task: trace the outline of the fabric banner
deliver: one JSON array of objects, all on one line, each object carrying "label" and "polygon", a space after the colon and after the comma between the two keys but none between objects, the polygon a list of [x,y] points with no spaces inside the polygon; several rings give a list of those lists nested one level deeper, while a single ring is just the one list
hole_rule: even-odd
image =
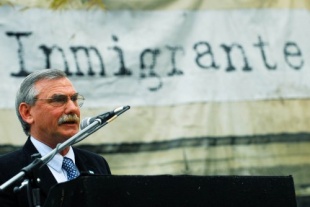
[{"label": "fabric banner", "polygon": [[2,84],[0,96],[8,96],[0,105],[1,109],[13,107],[14,93],[22,77],[35,70],[46,68],[60,68],[70,75],[77,88],[87,99],[86,107],[96,107],[122,105],[126,103],[130,105],[171,105],[187,103],[218,101],[245,101],[296,98],[308,98],[310,93],[309,70],[306,60],[310,55],[307,39],[310,34],[310,29],[300,22],[310,21],[310,17],[307,10],[295,10],[257,9],[222,11],[134,11],[118,11],[104,12],[100,10],[80,11],[48,11],[41,9],[30,9],[23,11],[17,8],[4,6],[0,8],[1,20],[1,43],[0,52],[2,56],[0,76]]},{"label": "fabric banner", "polygon": [[80,1],[72,8],[52,10],[41,1],[31,1],[27,8],[23,3],[12,5],[0,4],[0,78],[1,82],[0,93],[0,154],[5,153],[22,146],[26,138],[16,117],[14,106],[15,94],[19,85],[25,76],[33,71],[45,68],[57,68],[66,72],[78,91],[87,98],[82,110],[82,118],[96,115],[127,104],[132,108],[116,120],[76,145],[82,148],[101,154],[108,160],[113,174],[142,174],[243,175],[293,175],[297,196],[310,196],[310,161],[309,157],[310,139],[310,95],[309,66],[310,48],[308,43],[310,15],[308,2],[300,0],[290,1],[283,0],[277,1],[237,1],[231,0],[189,1],[185,0],[171,1],[132,1],[103,1],[107,9],[86,9]]}]

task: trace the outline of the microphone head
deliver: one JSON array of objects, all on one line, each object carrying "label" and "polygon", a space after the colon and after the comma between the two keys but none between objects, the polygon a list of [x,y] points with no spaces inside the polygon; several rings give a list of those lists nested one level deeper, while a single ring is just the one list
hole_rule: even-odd
[{"label": "microphone head", "polygon": [[84,129],[86,127],[90,124],[91,117],[87,117],[83,119],[80,123],[80,129]]}]

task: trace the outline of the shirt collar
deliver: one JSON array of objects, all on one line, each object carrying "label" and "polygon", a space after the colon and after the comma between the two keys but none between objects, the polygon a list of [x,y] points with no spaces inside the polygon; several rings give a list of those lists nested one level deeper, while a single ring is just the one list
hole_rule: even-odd
[{"label": "shirt collar", "polygon": [[[51,152],[53,149],[31,136],[31,138],[30,138],[32,142],[42,157]],[[62,170],[63,156],[58,153],[47,163],[48,166],[52,168],[58,172],[61,172]],[[74,164],[75,163],[75,159],[74,152],[71,146],[69,146],[69,150],[65,157],[67,157],[73,160]]]}]

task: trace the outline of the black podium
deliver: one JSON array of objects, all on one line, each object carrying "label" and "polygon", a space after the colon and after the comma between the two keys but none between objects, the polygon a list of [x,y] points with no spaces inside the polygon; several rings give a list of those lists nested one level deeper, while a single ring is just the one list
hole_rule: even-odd
[{"label": "black podium", "polygon": [[161,206],[178,207],[186,206],[227,207],[296,207],[296,200],[292,176],[193,176],[181,175],[177,176],[169,175],[143,176],[86,176],[64,183],[58,184],[52,188],[49,194],[44,207],[56,207],[60,206],[65,207],[73,206],[86,207],[128,206],[144,206],[149,207],[154,206],[163,207]]}]

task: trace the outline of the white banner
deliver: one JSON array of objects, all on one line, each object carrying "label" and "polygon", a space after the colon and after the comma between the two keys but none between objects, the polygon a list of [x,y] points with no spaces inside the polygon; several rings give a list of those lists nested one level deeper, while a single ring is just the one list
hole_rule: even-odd
[{"label": "white banner", "polygon": [[310,48],[308,44],[310,28],[303,24],[310,21],[310,13],[306,10],[253,9],[243,10],[181,11],[108,11],[93,10],[87,11],[55,11],[39,9],[20,10],[16,8],[2,6],[0,10],[0,46],[0,80],[2,85],[0,89],[1,108],[13,108],[16,90],[24,76],[33,71],[45,68],[57,68],[63,70],[69,74],[78,91],[86,97],[85,107],[94,107],[124,105],[170,105],[195,102],[261,100],[299,98],[308,98],[310,94],[309,67]]}]

